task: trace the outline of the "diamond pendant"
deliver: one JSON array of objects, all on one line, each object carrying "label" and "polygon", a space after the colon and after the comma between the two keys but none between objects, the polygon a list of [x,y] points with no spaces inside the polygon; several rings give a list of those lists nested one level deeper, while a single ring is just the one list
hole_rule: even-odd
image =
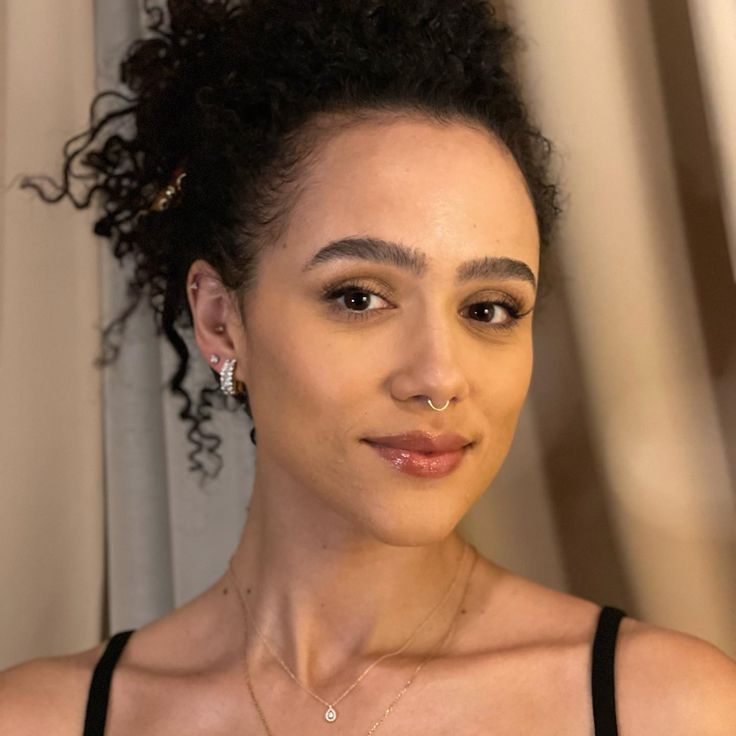
[{"label": "diamond pendant", "polygon": [[330,705],[324,715],[326,721],[331,723],[337,720],[337,713],[333,707]]}]

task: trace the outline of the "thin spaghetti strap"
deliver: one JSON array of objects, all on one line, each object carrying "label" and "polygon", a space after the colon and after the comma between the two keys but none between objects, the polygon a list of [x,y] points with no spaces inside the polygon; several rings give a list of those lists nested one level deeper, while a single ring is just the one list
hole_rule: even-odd
[{"label": "thin spaghetti strap", "polygon": [[83,736],[103,736],[106,722],[110,688],[113,671],[123,649],[134,630],[126,630],[115,634],[110,639],[94,670],[90,686],[85,717]]},{"label": "thin spaghetti strap", "polygon": [[615,689],[614,666],[617,635],[621,619],[627,615],[624,610],[611,606],[603,606],[600,612],[592,650],[591,683],[595,736],[618,736],[618,731],[615,701]]}]

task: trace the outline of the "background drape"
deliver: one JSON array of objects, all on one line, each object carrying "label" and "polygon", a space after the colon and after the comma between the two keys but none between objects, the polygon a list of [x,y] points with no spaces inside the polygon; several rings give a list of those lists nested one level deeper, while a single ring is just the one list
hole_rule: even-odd
[{"label": "background drape", "polygon": [[[564,6],[517,0],[506,3],[508,15],[528,45],[519,62],[526,89],[547,135],[557,142],[570,199],[558,251],[565,274],[555,313],[569,326],[580,380],[574,384],[584,397],[574,423],[585,426],[588,453],[575,459],[573,474],[587,460],[596,464],[597,485],[570,483],[558,464],[550,464],[545,480],[553,483],[556,513],[575,518],[579,504],[567,505],[573,494],[601,494],[625,587],[609,591],[639,617],[714,640],[732,654],[736,651],[736,631],[732,614],[736,600],[736,513],[734,501],[736,377],[736,299],[712,147],[707,128],[686,3],[566,0]],[[554,445],[552,438],[569,448],[568,427],[558,423],[557,407],[569,401],[561,381],[551,396],[544,365],[559,360],[561,342],[540,324],[545,350],[536,374],[536,388],[543,388],[547,401],[534,394],[531,405],[546,414],[549,423],[538,436],[545,451]],[[606,568],[587,556],[585,544],[571,549],[566,564],[591,575],[607,574]]]},{"label": "background drape", "polygon": [[729,239],[732,269],[736,279],[736,140],[733,135],[736,128],[736,94],[732,80],[736,61],[736,5],[728,0],[689,0],[688,4],[705,102],[705,110],[713,143],[716,150],[715,165],[719,177],[721,201]]},{"label": "background drape", "polygon": [[[733,144],[725,133],[736,103],[736,90],[722,81],[722,55],[732,52],[717,23],[731,17],[718,1],[688,5],[687,0],[566,0],[560,3],[507,0],[501,9],[526,41],[516,60],[530,108],[557,150],[556,167],[568,198],[557,244],[556,288],[535,319],[535,365],[532,386],[510,455],[496,480],[461,523],[462,533],[495,561],[552,587],[623,608],[632,616],[701,636],[736,657],[736,500],[736,268],[729,258],[729,233],[734,240]],[[123,304],[122,271],[89,232],[90,213],[75,213],[66,204],[50,208],[12,185],[17,174],[56,170],[65,138],[83,128],[92,92],[115,85],[116,64],[128,41],[140,32],[140,9],[128,0],[78,0],[60,7],[37,0],[8,0],[0,5],[1,163],[2,177],[0,288],[0,480],[4,512],[0,518],[0,579],[2,583],[0,666],[33,656],[66,652],[92,645],[113,631],[141,625],[196,595],[221,574],[245,519],[254,458],[246,415],[217,414],[216,427],[224,440],[225,469],[204,489],[187,470],[185,429],[165,385],[176,363],[167,345],[156,338],[150,314],[141,309],[130,321],[118,362],[101,375],[91,365],[98,348],[95,333]],[[198,356],[189,388],[210,379],[209,369]]]},{"label": "background drape", "polygon": [[80,649],[104,635],[104,529],[100,375],[90,364],[96,349],[100,288],[99,257],[90,228],[89,213],[79,214],[67,206],[48,207],[17,187],[19,174],[49,171],[61,165],[61,144],[85,123],[88,101],[94,87],[94,32],[90,3],[86,0],[52,3],[41,0],[8,0],[0,3],[0,411],[0,632],[0,667],[31,656]]}]

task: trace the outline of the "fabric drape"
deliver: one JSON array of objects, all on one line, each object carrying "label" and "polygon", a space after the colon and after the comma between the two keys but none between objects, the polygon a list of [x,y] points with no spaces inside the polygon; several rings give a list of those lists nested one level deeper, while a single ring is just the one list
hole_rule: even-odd
[{"label": "fabric drape", "polygon": [[[698,635],[736,654],[736,632],[732,614],[736,600],[736,513],[734,493],[736,354],[736,290],[731,276],[719,194],[695,68],[692,37],[686,3],[650,4],[617,0],[566,0],[564,14],[557,5],[519,0],[506,3],[508,16],[527,43],[518,61],[524,83],[545,134],[556,142],[570,198],[558,245],[564,276],[557,309],[567,313],[578,361],[577,391],[587,396],[578,417],[585,424],[590,453],[603,483],[584,492],[599,495],[616,541],[617,563],[625,573],[626,589],[610,592],[633,616]],[[600,576],[609,573],[580,546],[565,562]],[[567,397],[562,383],[545,399],[533,394],[532,405],[545,405],[549,416]],[[554,436],[564,443],[566,427],[553,418],[540,443],[548,449]],[[559,342],[536,365],[536,387],[546,383],[545,360],[559,361]],[[556,477],[559,467],[551,467],[546,480]],[[565,515],[564,497],[556,513]]]},{"label": "fabric drape", "polygon": [[716,163],[720,184],[720,198],[729,240],[732,270],[736,280],[736,143],[733,133],[736,128],[736,90],[732,82],[736,62],[736,5],[728,0],[712,0],[705,2],[698,0],[689,0],[688,5],[692,22],[692,28],[705,105],[712,142],[716,155]]},{"label": "fabric drape", "polygon": [[99,373],[91,364],[97,348],[96,329],[99,322],[99,250],[90,229],[91,218],[64,204],[50,207],[17,186],[21,176],[61,169],[61,143],[84,126],[94,82],[92,7],[86,0],[52,3],[41,0],[8,0],[0,3],[0,269],[0,597],[0,668],[33,656],[59,654],[92,646],[103,637],[105,582],[101,399]]}]

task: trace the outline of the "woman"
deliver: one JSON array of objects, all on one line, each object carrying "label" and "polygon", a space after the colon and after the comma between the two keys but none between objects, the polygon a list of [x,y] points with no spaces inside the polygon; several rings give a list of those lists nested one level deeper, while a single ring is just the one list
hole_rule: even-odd
[{"label": "woman", "polygon": [[[494,479],[509,449],[532,371],[532,322],[559,195],[547,178],[548,144],[529,121],[507,67],[513,36],[482,0],[322,0],[258,0],[239,4],[190,0],[169,3],[169,25],[151,8],[153,37],[132,46],[121,75],[135,96],[96,126],[75,153],[95,174],[105,212],[95,229],[112,240],[120,257],[134,257],[133,305],[147,288],[163,330],[183,358],[173,388],[181,393],[187,353],[176,323],[191,324],[200,354],[218,375],[222,395],[237,396],[257,428],[256,472],[247,522],[227,570],[207,591],[169,615],[75,655],[30,661],[0,675],[0,734],[117,734],[384,733],[389,734],[735,734],[736,730],[736,664],[707,642],[623,616],[624,612],[543,587],[482,557],[454,531],[458,521]],[[208,393],[195,413],[186,411],[197,456],[213,436],[202,431]],[[126,136],[109,124],[134,119],[136,132]]]}]

